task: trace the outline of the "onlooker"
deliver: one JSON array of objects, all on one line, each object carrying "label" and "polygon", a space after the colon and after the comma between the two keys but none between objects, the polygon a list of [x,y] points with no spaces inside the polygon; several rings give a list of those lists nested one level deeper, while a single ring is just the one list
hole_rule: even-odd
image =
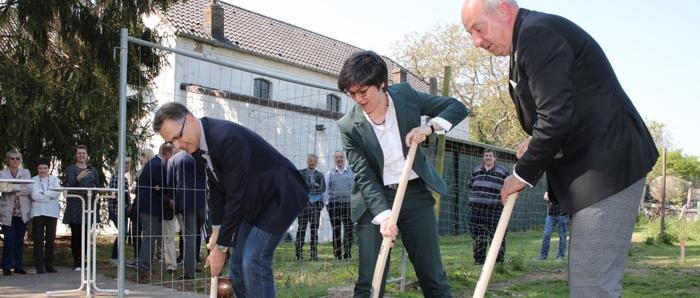
[{"label": "onlooker", "polygon": [[170,175],[171,167],[173,160],[173,158],[180,150],[174,147],[172,153],[173,155],[166,164],[166,169],[165,188],[163,196],[163,207],[162,230],[163,234],[161,250],[162,254],[162,259],[166,266],[166,271],[173,274],[177,268],[177,253],[174,242],[176,233],[179,231],[179,226],[175,217],[174,184]]},{"label": "onlooker", "polygon": [[[132,243],[134,259],[127,261],[127,266],[135,267],[139,252],[142,240],[141,235],[141,228],[138,222],[138,211],[136,205],[136,199],[134,199],[129,207],[127,207],[127,214],[130,220],[129,239]],[[138,156],[139,164],[138,172],[134,176],[134,184],[132,182],[131,193],[135,194],[135,198],[138,198],[138,184],[139,178],[145,166],[155,155],[151,149],[145,148],[140,151]],[[148,189],[143,191],[149,191]]]},{"label": "onlooker", "polygon": [[345,157],[342,151],[336,151],[334,154],[335,168],[328,171],[325,177],[327,184],[326,194],[327,208],[329,215],[332,228],[333,246],[333,251],[334,255],[337,260],[346,259],[350,259],[351,255],[354,225],[351,219],[350,212],[350,195],[353,182],[353,172],[345,165]]},{"label": "onlooker", "polygon": [[537,259],[542,260],[547,259],[550,245],[550,241],[551,235],[555,226],[558,226],[559,240],[559,248],[556,260],[562,260],[566,256],[567,238],[567,229],[569,221],[570,221],[569,216],[566,212],[562,211],[560,206],[557,200],[553,198],[553,194],[546,192],[544,194],[544,198],[548,203],[548,213],[546,217],[543,237],[540,255]]},{"label": "onlooker", "polygon": [[201,240],[200,232],[202,224],[198,218],[203,217],[206,201],[205,197],[206,193],[206,179],[205,166],[196,163],[194,157],[187,152],[183,150],[173,156],[168,163],[168,182],[172,183],[175,211],[184,241],[183,248],[180,253],[184,262],[184,271],[185,279],[191,279],[195,276],[197,256],[200,254]]},{"label": "onlooker", "polygon": [[139,177],[138,186],[138,196],[136,201],[139,220],[138,221],[142,231],[143,236],[137,261],[140,278],[146,280],[150,279],[151,262],[155,246],[156,239],[161,236],[161,227],[163,200],[163,189],[165,180],[165,165],[172,152],[172,146],[167,143],[160,145],[159,154],[146,163]]},{"label": "onlooker", "polygon": [[309,189],[309,198],[308,205],[300,211],[298,218],[298,227],[295,244],[296,259],[299,260],[303,259],[303,248],[307,226],[309,226],[310,232],[310,242],[311,258],[314,262],[318,260],[317,248],[320,213],[323,207],[322,195],[326,187],[323,174],[316,169],[318,162],[318,157],[314,154],[309,154],[307,160],[307,168],[299,171],[301,175],[304,179]]},{"label": "onlooker", "polygon": [[[12,191],[7,192],[3,192],[0,198],[0,222],[2,226],[2,232],[4,236],[4,249],[2,255],[3,275],[12,275],[12,268],[16,274],[26,274],[22,264],[24,243],[23,243],[30,215],[31,203],[29,196],[31,193],[32,185],[22,185],[14,184]],[[22,162],[22,155],[18,150],[12,149],[5,154],[5,163],[6,167],[0,173],[0,178],[5,179],[32,179],[29,170],[21,168]]]},{"label": "onlooker", "polygon": [[[131,160],[127,157],[125,161],[124,188],[124,197],[125,207],[124,211],[126,212],[131,205],[131,199],[129,189],[129,181],[127,175],[130,171],[131,167]],[[116,194],[114,198],[108,198],[108,213],[110,221],[114,224],[115,228],[119,228],[118,221],[118,198]],[[118,264],[118,236],[114,239],[113,247],[111,257],[111,261],[112,265],[117,266]],[[109,187],[114,189],[118,188],[118,177],[116,173],[111,177]],[[118,160],[115,166],[115,172],[118,171]]]},{"label": "onlooker", "polygon": [[34,182],[31,196],[32,200],[31,210],[33,237],[33,255],[37,273],[41,274],[45,272],[54,273],[58,272],[53,266],[55,241],[57,220],[59,216],[59,199],[62,194],[61,192],[51,190],[61,186],[60,181],[56,176],[49,175],[50,167],[50,161],[46,159],[40,159],[37,165],[37,169],[38,175],[31,178],[36,181]]},{"label": "onlooker", "polygon": [[[79,198],[67,197],[67,204],[64,212],[63,223],[69,225],[71,230],[71,249],[73,260],[74,271],[80,271],[82,266],[81,255],[81,247],[86,245],[84,240],[89,231],[89,223],[83,223],[82,218],[83,208],[87,208],[92,206],[92,198],[87,198],[87,192],[75,192],[74,194],[82,196],[84,200],[85,207]],[[86,145],[78,145],[76,148],[76,163],[67,167],[66,176],[66,187],[76,187],[95,188],[98,184],[98,172],[96,168],[87,163],[89,158]],[[94,212],[98,223],[100,222],[99,209]],[[85,234],[81,233],[84,226]]]},{"label": "onlooker", "polygon": [[[474,263],[480,265],[484,264],[488,246],[495,233],[503,208],[500,198],[500,193],[504,180],[509,174],[504,168],[496,164],[496,157],[494,151],[488,149],[483,152],[483,162],[472,171],[468,186],[470,190],[469,197],[470,207],[471,211],[470,216],[470,224],[471,236],[473,240],[473,253]],[[506,242],[504,236],[497,258],[497,262],[502,263],[504,260]]]}]

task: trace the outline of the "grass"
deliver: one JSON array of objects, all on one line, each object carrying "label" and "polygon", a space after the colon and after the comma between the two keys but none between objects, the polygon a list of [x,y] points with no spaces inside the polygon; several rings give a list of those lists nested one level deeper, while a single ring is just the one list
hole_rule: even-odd
[{"label": "grass", "polygon": [[[697,297],[700,292],[700,236],[700,225],[696,223],[687,227],[679,228],[680,223],[672,223],[671,231],[680,231],[680,237],[672,235],[671,240],[681,238],[686,242],[686,257],[684,262],[679,261],[679,243],[670,240],[670,244],[653,238],[655,223],[641,222],[636,228],[623,282],[624,297]],[[533,260],[539,253],[541,241],[541,230],[508,233],[505,264],[497,266],[491,279],[487,296],[492,297],[516,296],[527,297],[568,297],[566,277],[566,263],[552,260],[540,261]],[[331,244],[319,244],[319,262],[296,261],[293,242],[282,242],[275,253],[274,268],[278,297],[321,297],[326,295],[329,288],[341,286],[352,286],[357,278],[358,252],[355,244],[352,260],[342,261],[333,260]],[[471,240],[468,235],[442,237],[440,245],[444,265],[454,297],[470,297],[482,268],[473,264]],[[151,281],[138,280],[134,269],[127,267],[127,279],[143,283],[153,283],[168,287],[202,293],[207,289],[208,272],[197,273],[195,281],[182,282],[182,267],[174,274],[165,273],[164,267],[156,263],[154,277]],[[393,297],[422,297],[413,268],[408,260],[406,274],[408,285],[406,291],[400,293],[398,283],[388,284],[387,295]],[[98,272],[116,278],[116,269],[109,264],[113,237],[98,240]],[[57,238],[56,265],[71,266],[69,237]],[[399,240],[391,255],[390,266],[390,278],[399,276],[399,268],[402,248]],[[558,237],[554,234],[551,243],[550,260],[558,246]],[[31,242],[26,247],[25,264],[31,264]],[[127,259],[132,259],[131,247],[127,245]],[[308,259],[308,243],[304,248]]]}]

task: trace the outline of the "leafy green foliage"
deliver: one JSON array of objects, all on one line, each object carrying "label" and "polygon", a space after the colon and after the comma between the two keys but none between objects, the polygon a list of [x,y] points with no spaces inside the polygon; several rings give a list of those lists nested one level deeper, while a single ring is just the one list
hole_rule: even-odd
[{"label": "leafy green foliage", "polygon": [[394,57],[411,71],[421,77],[426,78],[434,77],[443,82],[443,71],[445,66],[452,66],[453,79],[450,83],[450,95],[462,101],[470,110],[469,120],[470,140],[508,148],[515,148],[526,136],[519,124],[515,108],[508,92],[508,61],[503,58],[495,57],[486,51],[473,47],[469,36],[459,24],[451,24],[442,26],[437,26],[432,30],[420,33],[415,32],[407,35],[395,44]]},{"label": "leafy green foliage", "polygon": [[[113,164],[118,152],[118,141],[119,29],[127,28],[132,36],[155,42],[160,40],[152,31],[144,27],[141,16],[169,6],[174,0],[114,1],[62,1],[17,0],[0,2],[0,104],[0,123],[4,124],[0,132],[0,153],[16,147],[23,153],[26,167],[35,172],[34,165],[40,157],[55,158],[64,169],[73,162],[76,144],[86,144],[89,148],[90,162],[101,171]],[[147,48],[131,45],[129,49],[128,81],[135,94],[128,99],[127,126],[127,139],[130,155],[134,156],[138,146],[150,136],[147,124],[141,121],[153,108],[149,95],[148,82],[155,78],[163,65],[162,54]]]}]

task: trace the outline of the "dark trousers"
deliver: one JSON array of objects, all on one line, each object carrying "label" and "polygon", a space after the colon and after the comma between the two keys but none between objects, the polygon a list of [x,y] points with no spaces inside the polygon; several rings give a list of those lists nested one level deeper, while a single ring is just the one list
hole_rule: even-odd
[{"label": "dark trousers", "polygon": [[152,257],[155,250],[156,240],[162,236],[162,231],[161,229],[162,221],[160,216],[144,213],[139,213],[139,220],[143,233],[143,240],[140,248],[138,260],[138,269],[142,272],[150,272]]},{"label": "dark trousers", "polygon": [[298,220],[299,226],[297,232],[295,244],[295,250],[297,259],[303,258],[303,247],[305,239],[307,226],[310,226],[310,235],[311,259],[317,259],[318,227],[319,229],[320,212],[323,207],[323,201],[318,201],[316,202],[310,202],[305,208],[301,210]]},{"label": "dark trousers", "polygon": [[[477,264],[483,264],[485,261],[488,247],[495,233],[503,208],[500,202],[495,204],[490,204],[470,203],[471,212],[470,217],[470,224],[471,236],[473,240],[473,252],[474,262]],[[505,235],[497,256],[497,262],[503,263],[506,246]]]},{"label": "dark trousers", "polygon": [[13,216],[11,226],[2,225],[2,230],[4,237],[4,247],[2,255],[2,265],[4,270],[17,269],[22,269],[23,267],[22,263],[23,257],[23,242],[26,232],[27,225],[23,222],[22,218]]},{"label": "dark trousers", "polygon": [[333,232],[332,231],[333,241],[333,252],[336,259],[347,259],[351,258],[351,254],[353,235],[354,225],[351,220],[350,211],[350,202],[329,202],[328,209],[330,220]]},{"label": "dark trousers", "polygon": [[[397,224],[402,242],[413,265],[424,297],[452,297],[446,274],[443,268],[438,240],[437,221],[434,211],[433,204],[425,206],[419,206],[409,209],[402,209]],[[379,226],[371,223],[373,216],[370,211],[366,211],[357,222],[356,228],[359,244],[359,272],[354,291],[354,297],[370,297],[371,284],[377,259],[383,238],[379,232]],[[404,200],[404,207],[407,200],[428,201],[432,200],[431,194],[426,190],[423,184],[408,188]],[[386,277],[390,263],[387,261],[379,297],[383,296]],[[393,198],[396,192],[385,192],[385,196]]]},{"label": "dark trousers", "polygon": [[132,243],[134,259],[138,259],[139,252],[142,241],[142,237],[141,236],[142,230],[140,225],[139,224],[138,219],[134,218],[131,218],[131,222],[130,237]]},{"label": "dark trousers", "polygon": [[[81,252],[81,247],[84,247],[86,250],[86,234],[89,233],[88,226],[87,224],[79,223],[73,223],[69,224],[71,231],[71,250],[73,261],[73,267],[81,267],[81,261],[82,257]],[[81,232],[84,225],[85,227],[85,233]]]},{"label": "dark trousers", "polygon": [[204,209],[200,208],[201,209],[186,209],[181,213],[177,215],[178,220],[180,227],[180,231],[181,235],[180,240],[180,244],[184,244],[184,247],[180,245],[180,256],[184,263],[183,265],[185,276],[189,278],[194,278],[196,270],[196,263],[199,256],[201,244],[201,232],[200,234],[201,226],[198,217],[198,213],[203,213]]},{"label": "dark trousers", "polygon": [[[200,208],[195,210],[196,220],[196,225],[193,229],[194,233],[196,233],[194,245],[196,250],[195,256],[197,262],[201,262],[201,254],[202,230],[207,228],[205,227],[206,219],[205,208]],[[183,234],[183,227],[180,228],[179,237],[178,248],[181,253],[183,250],[183,245],[184,241]],[[178,258],[178,262],[182,261],[182,252]],[[208,243],[208,236],[205,242]]]},{"label": "dark trousers", "polygon": [[37,269],[43,269],[47,267],[52,267],[54,258],[55,238],[56,234],[57,218],[46,216],[37,216],[32,219],[33,240],[34,244],[33,251],[34,262]]},{"label": "dark trousers", "polygon": [[[129,232],[131,232],[131,236],[132,240],[135,240],[132,238],[136,237],[135,241],[132,242],[134,251],[134,257],[137,258],[138,256],[138,250],[141,242],[140,233],[140,227],[134,227],[139,224],[132,222],[132,229],[125,231],[125,240],[129,239]],[[111,258],[114,259],[118,259],[118,236],[116,236],[114,240],[112,249]],[[118,214],[110,211],[109,216],[110,221],[114,224],[115,228],[119,229],[118,222]],[[128,226],[128,221],[124,223],[126,229]],[[125,220],[129,220],[128,215]],[[125,245],[128,242],[128,241],[125,241]],[[129,212],[125,210],[126,214]]]}]

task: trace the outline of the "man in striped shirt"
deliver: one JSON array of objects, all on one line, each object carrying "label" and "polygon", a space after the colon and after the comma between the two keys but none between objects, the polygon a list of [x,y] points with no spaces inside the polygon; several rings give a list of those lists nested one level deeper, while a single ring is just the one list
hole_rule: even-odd
[{"label": "man in striped shirt", "polygon": [[[471,235],[473,239],[473,251],[474,263],[481,266],[485,260],[488,246],[495,232],[503,207],[500,200],[500,193],[504,179],[510,174],[501,166],[496,164],[496,156],[494,151],[486,149],[483,155],[483,162],[473,170],[469,183],[469,199],[471,212],[470,217],[470,225]],[[504,258],[505,248],[505,237],[497,256],[497,262],[502,263]]]}]

